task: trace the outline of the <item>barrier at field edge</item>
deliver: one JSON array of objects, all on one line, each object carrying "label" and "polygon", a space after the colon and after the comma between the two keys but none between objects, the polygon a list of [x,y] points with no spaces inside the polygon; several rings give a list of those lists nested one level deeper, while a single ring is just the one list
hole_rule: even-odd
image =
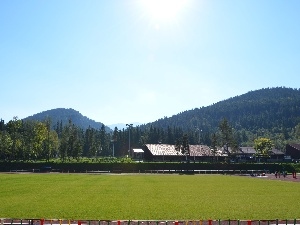
[{"label": "barrier at field edge", "polygon": [[229,220],[231,219],[223,220],[219,220],[221,219],[215,220],[211,219],[207,220],[150,220],[80,220],[58,219],[10,219],[0,218],[0,225],[300,225],[300,219],[288,219],[280,220],[282,219],[262,220]]}]

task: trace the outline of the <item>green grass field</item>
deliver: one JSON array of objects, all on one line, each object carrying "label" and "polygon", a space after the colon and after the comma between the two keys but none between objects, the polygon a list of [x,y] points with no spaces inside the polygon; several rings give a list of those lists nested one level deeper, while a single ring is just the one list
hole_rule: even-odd
[{"label": "green grass field", "polygon": [[0,174],[0,218],[27,218],[88,219],[115,220],[119,219],[162,220],[189,219],[193,220],[206,219],[289,219],[300,218],[300,183],[245,177],[220,175],[100,175],[78,174],[51,174]]}]

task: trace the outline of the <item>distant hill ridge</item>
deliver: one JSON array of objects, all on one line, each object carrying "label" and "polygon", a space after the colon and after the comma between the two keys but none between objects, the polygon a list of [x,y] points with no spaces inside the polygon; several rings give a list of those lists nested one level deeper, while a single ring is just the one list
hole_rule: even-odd
[{"label": "distant hill ridge", "polygon": [[164,129],[175,127],[179,127],[185,130],[200,128],[204,131],[212,132],[216,129],[223,118],[227,119],[235,129],[239,130],[243,129],[251,131],[256,131],[259,129],[293,129],[296,125],[300,123],[300,89],[295,89],[283,87],[278,87],[274,88],[266,88],[254,91],[251,91],[245,94],[227,99],[213,104],[209,106],[185,111],[173,116],[164,118],[140,127],[143,128],[151,126]]},{"label": "distant hill ridge", "polygon": [[[88,118],[88,117],[84,116],[79,112],[73,109],[69,108],[70,109],[62,108],[56,108],[58,109],[53,109],[41,112],[28,117],[24,118],[24,120],[31,120],[44,121],[49,118],[51,120],[52,128],[54,128],[59,121],[59,124],[62,120],[62,124],[65,125],[69,123],[69,120],[71,120],[73,124],[83,129],[87,129],[89,127],[96,129],[100,129],[103,124],[104,123],[94,121],[94,120]],[[105,126],[106,131],[111,131],[110,127]]]},{"label": "distant hill ridge", "polygon": [[[199,127],[205,132],[212,132],[217,129],[220,122],[223,118],[227,119],[235,130],[247,130],[256,133],[258,129],[263,129],[276,131],[282,129],[292,129],[298,124],[300,124],[300,89],[295,89],[283,87],[277,87],[275,88],[266,88],[250,92],[218,102],[206,107],[197,108],[179,113],[170,117],[165,117],[149,123],[142,125],[137,124],[141,129],[145,129],[151,126],[164,129],[176,127],[185,130],[194,130]],[[101,129],[102,123],[90,119],[73,109],[58,108],[38,113],[24,119],[27,120],[36,120],[43,121],[48,118],[51,118],[52,126],[61,121],[66,125],[71,118],[72,123],[86,130],[89,126],[96,129]],[[105,126],[107,131],[111,132],[113,128]],[[120,126],[120,124],[115,125]]]}]

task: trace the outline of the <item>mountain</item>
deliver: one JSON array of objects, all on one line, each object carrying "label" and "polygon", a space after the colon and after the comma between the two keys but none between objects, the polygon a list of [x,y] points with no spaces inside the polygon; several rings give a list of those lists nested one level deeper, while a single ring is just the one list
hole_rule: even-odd
[{"label": "mountain", "polygon": [[[74,124],[79,127],[85,130],[86,129],[90,126],[92,128],[96,129],[100,129],[103,124],[104,123],[97,122],[84,116],[79,112],[73,109],[58,108],[56,109],[49,110],[42,112],[38,113],[28,117],[24,118],[24,120],[31,120],[44,121],[48,119],[48,117],[51,121],[52,128],[54,128],[57,124],[57,122],[61,122],[62,120],[62,124],[65,125],[69,123],[69,119]],[[112,131],[109,127],[105,126],[105,130],[108,132]]]},{"label": "mountain", "polygon": [[[196,128],[200,128],[203,132],[208,134],[217,130],[222,119],[226,118],[232,127],[237,131],[245,131],[254,134],[261,132],[267,132],[275,134],[282,134],[286,135],[294,129],[300,122],[300,89],[295,89],[283,87],[278,87],[274,88],[266,88],[249,92],[239,96],[234,97],[218,102],[206,107],[197,108],[185,111],[172,116],[159,119],[153,122],[141,125],[133,124],[142,130],[153,127],[166,131],[171,128],[181,129],[184,131],[192,131],[195,133]],[[56,127],[56,123],[62,121],[65,125],[71,118],[71,122],[84,129],[90,126],[99,130],[102,124],[88,118],[73,109],[68,109],[60,108],[50,110],[36,114],[24,119],[26,120],[30,119],[42,121],[51,117],[52,125]],[[127,127],[126,124],[113,124],[110,128],[106,126],[106,131],[111,132],[117,126],[119,130]]]},{"label": "mountain", "polygon": [[152,127],[160,128],[165,130],[173,127],[180,128],[186,131],[189,130],[195,130],[195,128],[199,128],[205,132],[212,132],[216,130],[220,122],[224,118],[226,118],[234,129],[239,130],[243,129],[255,133],[259,130],[265,129],[274,132],[279,129],[293,129],[296,125],[300,124],[300,89],[295,89],[283,87],[278,87],[274,88],[266,88],[248,92],[248,93],[215,103],[209,106],[185,111],[171,117],[166,117],[145,125],[141,126],[141,128]]}]

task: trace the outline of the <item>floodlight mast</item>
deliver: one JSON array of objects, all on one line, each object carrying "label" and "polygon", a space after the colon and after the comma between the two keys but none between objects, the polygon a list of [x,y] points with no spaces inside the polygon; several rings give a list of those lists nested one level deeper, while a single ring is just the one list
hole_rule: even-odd
[{"label": "floodlight mast", "polygon": [[111,142],[113,146],[112,151],[112,157],[114,157],[114,144],[115,140],[113,139],[112,138]]},{"label": "floodlight mast", "polygon": [[198,141],[199,146],[201,144],[200,140],[200,136],[202,131],[203,130],[199,128],[195,128],[197,129],[195,130],[199,132]]},{"label": "floodlight mast", "polygon": [[126,124],[126,126],[128,126],[129,140],[129,146],[128,153],[129,157],[131,157],[130,144],[130,131],[133,125],[134,124]]},{"label": "floodlight mast", "polygon": [[[201,151],[201,141],[200,142],[201,132],[202,132],[202,129],[196,127],[196,131],[198,131],[199,132],[199,136],[198,136],[198,144],[200,149],[199,150]],[[195,155],[194,155],[194,161],[195,161]],[[195,154],[195,153],[194,153]]]}]

